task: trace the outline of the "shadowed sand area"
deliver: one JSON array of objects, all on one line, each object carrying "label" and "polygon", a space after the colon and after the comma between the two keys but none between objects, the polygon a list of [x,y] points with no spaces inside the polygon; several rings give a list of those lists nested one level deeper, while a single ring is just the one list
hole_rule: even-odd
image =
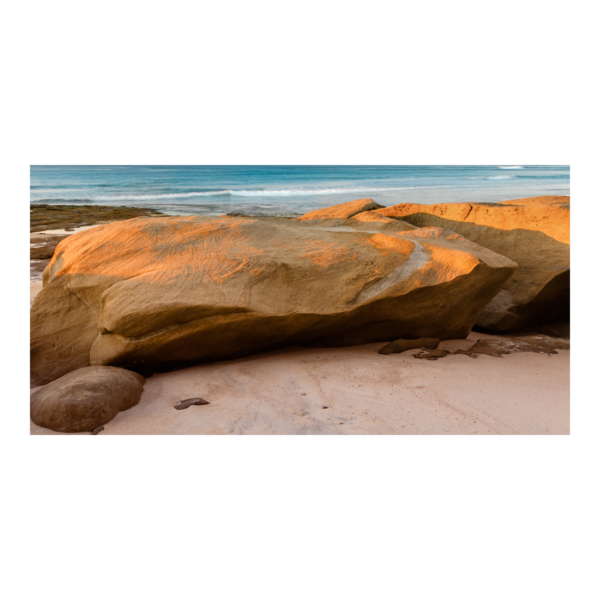
[{"label": "shadowed sand area", "polygon": [[[522,353],[499,357],[481,356],[475,359],[462,355],[451,355],[439,361],[418,360],[412,357],[418,350],[387,356],[376,354],[382,343],[350,347],[309,349],[297,347],[232,361],[212,363],[156,375],[146,380],[141,400],[137,406],[120,413],[106,425],[101,435],[120,434],[569,434],[569,351],[559,349],[556,355]],[[472,332],[466,340],[446,340],[439,348],[464,349],[478,339],[507,338]],[[179,400],[200,396],[211,404],[175,411],[174,406]],[[53,434],[57,433],[31,424],[31,434]]]}]

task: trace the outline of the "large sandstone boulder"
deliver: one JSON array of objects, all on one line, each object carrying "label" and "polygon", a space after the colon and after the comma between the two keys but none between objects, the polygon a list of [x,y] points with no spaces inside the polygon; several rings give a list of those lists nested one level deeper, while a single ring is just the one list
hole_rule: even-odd
[{"label": "large sandstone boulder", "polygon": [[88,364],[124,366],[136,371],[145,366],[164,370],[199,361],[232,358],[289,345],[343,346],[391,340],[430,337],[444,339],[465,337],[488,302],[495,297],[517,266],[511,261],[452,232],[436,228],[419,229],[401,221],[363,223],[346,219],[303,221],[282,218],[172,217],[164,218],[142,218],[99,226],[63,239],[44,274],[45,286],[36,298],[31,309],[31,365],[33,381],[43,383]]},{"label": "large sandstone boulder", "polygon": [[329,218],[349,218],[366,211],[370,211],[384,207],[370,199],[360,199],[312,211],[305,214],[298,219],[301,220],[311,220]]},{"label": "large sandstone boulder", "polygon": [[30,409],[32,421],[39,426],[62,432],[80,432],[91,431],[113,419],[117,413],[137,405],[140,399],[145,379],[137,374],[121,368],[102,366],[93,366],[76,370],[34,391],[30,398]]},{"label": "large sandstone boulder", "polygon": [[500,293],[490,303],[477,320],[478,326],[495,331],[513,331],[569,317],[570,267],[570,212],[569,197],[556,196],[513,200],[500,203],[463,203],[430,205],[402,204],[374,211],[378,214],[407,222],[419,227],[432,226],[441,227],[455,231],[468,239],[515,261],[519,268]]}]

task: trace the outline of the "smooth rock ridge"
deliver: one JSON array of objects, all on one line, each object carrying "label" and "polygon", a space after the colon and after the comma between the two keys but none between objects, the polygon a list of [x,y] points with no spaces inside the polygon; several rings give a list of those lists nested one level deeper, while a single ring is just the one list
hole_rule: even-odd
[{"label": "smooth rock ridge", "polygon": [[316,210],[309,212],[298,218],[298,220],[310,220],[330,218],[349,218],[366,211],[371,211],[376,209],[385,208],[368,197],[367,199],[360,199]]}]

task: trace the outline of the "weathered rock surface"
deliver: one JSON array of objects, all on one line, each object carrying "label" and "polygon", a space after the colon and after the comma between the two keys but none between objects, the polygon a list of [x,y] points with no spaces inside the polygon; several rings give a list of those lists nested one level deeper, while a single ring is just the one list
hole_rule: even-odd
[{"label": "weathered rock surface", "polygon": [[144,384],[144,378],[137,374],[121,368],[105,366],[93,366],[76,370],[34,391],[30,398],[31,419],[37,425],[61,432],[93,432],[114,418],[118,412],[131,408],[139,402]]},{"label": "weathered rock surface", "polygon": [[72,235],[61,242],[44,274],[45,286],[36,298],[31,309],[31,366],[33,382],[44,383],[88,364],[121,366],[139,370],[140,365],[165,370],[190,363],[241,356],[290,345],[340,346],[425,337],[454,339],[466,337],[486,304],[496,295],[517,267],[512,261],[448,231],[437,228],[417,229],[403,221],[366,223],[336,219],[313,221],[216,217],[141,218],[104,225]]},{"label": "weathered rock surface", "polygon": [[397,353],[401,353],[408,350],[420,348],[429,349],[436,349],[440,342],[440,339],[434,338],[420,338],[422,339],[410,340],[402,339],[393,341],[380,349],[379,354],[387,355]]},{"label": "weathered rock surface", "polygon": [[441,204],[432,205],[402,204],[376,211],[377,214],[403,220],[419,227],[434,226],[452,230],[475,242],[515,261],[519,268],[500,293],[490,302],[477,321],[477,326],[494,331],[513,331],[562,319],[568,319],[570,303],[570,206],[568,197],[540,197],[496,203],[475,204],[471,203]]},{"label": "weathered rock surface", "polygon": [[300,217],[299,220],[309,220],[331,218],[349,218],[366,211],[370,211],[384,207],[370,199],[360,199],[353,201],[339,204],[309,212]]}]

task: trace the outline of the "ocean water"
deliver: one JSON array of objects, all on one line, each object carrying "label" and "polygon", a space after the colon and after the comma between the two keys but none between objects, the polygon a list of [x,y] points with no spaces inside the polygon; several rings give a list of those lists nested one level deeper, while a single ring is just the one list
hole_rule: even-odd
[{"label": "ocean water", "polygon": [[308,211],[360,198],[368,197],[385,206],[406,202],[430,204],[442,202],[490,202],[544,195],[570,195],[570,168],[566,166],[493,165],[489,166],[30,166],[30,203],[87,204],[151,207],[168,214],[192,214],[213,215],[239,212],[250,215],[299,215]]}]

